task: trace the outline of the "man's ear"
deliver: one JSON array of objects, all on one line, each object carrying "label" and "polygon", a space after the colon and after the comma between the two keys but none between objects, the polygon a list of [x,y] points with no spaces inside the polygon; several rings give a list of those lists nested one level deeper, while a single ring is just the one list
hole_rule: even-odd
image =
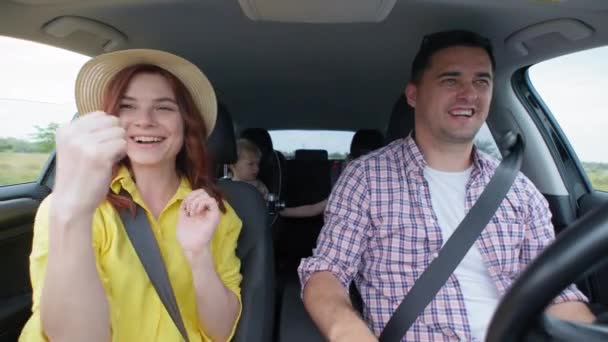
[{"label": "man's ear", "polygon": [[417,92],[417,87],[414,83],[410,82],[406,86],[405,90],[405,94],[404,92],[408,104],[413,108],[417,107],[416,106]]}]

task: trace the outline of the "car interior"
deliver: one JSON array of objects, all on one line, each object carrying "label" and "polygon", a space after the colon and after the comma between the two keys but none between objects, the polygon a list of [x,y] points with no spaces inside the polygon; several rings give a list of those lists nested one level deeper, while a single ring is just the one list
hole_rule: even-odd
[{"label": "car interior", "polygon": [[[269,130],[328,130],[356,132],[350,154],[356,156],[408,135],[413,130],[413,110],[402,95],[409,78],[409,68],[423,36],[439,30],[464,29],[481,33],[493,42],[497,65],[494,78],[494,94],[487,125],[498,147],[505,132],[518,132],[526,143],[521,171],[530,178],[549,202],[558,242],[535,271],[556,277],[525,277],[528,282],[506,297],[493,322],[488,340],[520,340],[544,324],[544,332],[584,340],[585,329],[568,329],[541,316],[543,307],[552,299],[539,296],[545,288],[553,297],[569,283],[576,282],[598,316],[608,311],[608,268],[604,263],[608,238],[608,193],[593,189],[572,146],[528,80],[528,67],[562,55],[608,45],[608,2],[603,0],[371,0],[282,1],[278,0],[0,0],[0,35],[37,42],[91,56],[122,49],[147,48],[164,50],[187,58],[201,68],[213,84],[220,102],[217,123],[208,142],[217,169],[218,183],[244,224],[237,251],[242,261],[243,312],[234,341],[318,341],[324,340],[305,310],[300,295],[301,288],[296,272],[300,259],[311,255],[323,223],[322,215],[305,218],[287,218],[268,212],[268,204],[250,185],[228,179],[225,166],[236,162],[236,139],[245,136],[261,148],[260,178],[277,197],[275,205],[297,206],[327,199],[346,162],[331,158],[326,149],[298,149],[292,157],[283,154],[274,146]],[[53,190],[54,157],[51,153],[37,181],[0,187],[0,341],[16,341],[32,307],[28,267],[34,217],[39,202]],[[537,298],[537,305],[528,307],[525,302]],[[563,87],[568,87],[568,74],[563,74]],[[351,291],[354,303],[359,303],[355,291]]]}]

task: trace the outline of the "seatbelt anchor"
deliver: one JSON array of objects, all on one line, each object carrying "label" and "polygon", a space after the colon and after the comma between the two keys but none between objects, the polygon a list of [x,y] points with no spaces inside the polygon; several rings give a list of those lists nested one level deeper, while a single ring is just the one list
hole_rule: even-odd
[{"label": "seatbelt anchor", "polygon": [[498,145],[503,158],[505,158],[510,155],[515,148],[519,146],[516,145],[520,144],[522,149],[525,147],[523,137],[519,134],[513,131],[509,130],[502,136],[498,142]]}]

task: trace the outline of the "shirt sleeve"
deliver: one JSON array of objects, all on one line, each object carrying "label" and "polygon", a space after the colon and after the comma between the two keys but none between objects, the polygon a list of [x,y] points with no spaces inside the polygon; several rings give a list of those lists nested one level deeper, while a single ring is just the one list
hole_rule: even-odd
[{"label": "shirt sleeve", "polygon": [[230,334],[228,340],[231,340],[234,335],[242,311],[241,292],[240,286],[242,278],[240,271],[241,262],[236,253],[237,243],[242,227],[242,223],[232,207],[226,202],[224,202],[227,210],[222,216],[214,241],[213,252],[214,262],[218,275],[228,290],[235,294],[239,302],[239,310]]},{"label": "shirt sleeve", "polygon": [[352,162],[347,167],[337,183],[329,198],[325,211],[325,222],[317,241],[317,245],[311,257],[303,259],[298,269],[299,275],[303,290],[311,275],[318,272],[327,271],[332,273],[341,283],[346,290],[358,270],[362,253],[367,248],[367,233],[370,223],[369,215],[370,201],[369,189],[364,168],[360,162]]},{"label": "shirt sleeve", "polygon": [[[551,213],[547,201],[534,186],[530,184],[530,193],[527,210],[528,217],[520,257],[520,272],[523,272],[528,265],[548,246],[554,241],[555,237],[554,228],[551,222]],[[556,304],[564,302],[573,301],[587,302],[588,300],[584,294],[577,289],[576,285],[572,284],[553,300],[552,304]]]}]

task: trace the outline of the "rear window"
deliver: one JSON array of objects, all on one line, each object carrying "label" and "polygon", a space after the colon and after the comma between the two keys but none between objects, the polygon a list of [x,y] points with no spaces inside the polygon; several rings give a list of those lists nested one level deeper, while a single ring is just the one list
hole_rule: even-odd
[{"label": "rear window", "polygon": [[349,131],[315,130],[274,130],[269,132],[273,142],[274,149],[279,151],[284,154],[286,158],[291,159],[293,158],[296,150],[301,149],[319,149],[328,151],[329,159],[336,160],[342,160],[346,158],[350,150],[350,145],[355,132]]}]

